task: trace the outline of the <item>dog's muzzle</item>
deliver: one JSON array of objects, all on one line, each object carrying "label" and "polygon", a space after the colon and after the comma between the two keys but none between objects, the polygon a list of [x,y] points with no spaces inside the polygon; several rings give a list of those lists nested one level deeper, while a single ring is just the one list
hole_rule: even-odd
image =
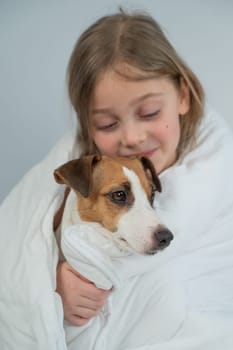
[{"label": "dog's muzzle", "polygon": [[158,249],[162,249],[167,247],[173,239],[174,237],[170,230],[164,228],[160,230],[155,232],[154,235],[156,239],[158,245],[157,246]]}]

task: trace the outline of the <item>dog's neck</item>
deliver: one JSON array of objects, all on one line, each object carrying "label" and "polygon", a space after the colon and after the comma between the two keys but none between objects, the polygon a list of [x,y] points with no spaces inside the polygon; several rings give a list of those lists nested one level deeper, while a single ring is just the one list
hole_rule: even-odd
[{"label": "dog's neck", "polygon": [[61,232],[62,232],[68,227],[72,225],[79,224],[81,220],[78,213],[78,207],[77,209],[78,201],[77,196],[73,190],[71,190],[67,198],[65,206],[61,223]]},{"label": "dog's neck", "polygon": [[61,242],[62,232],[68,227],[72,225],[80,223],[80,219],[78,214],[77,205],[77,197],[73,190],[68,190],[70,191],[66,191],[63,202],[59,210],[55,216],[54,221],[54,229],[55,235],[59,249],[59,260],[64,262],[65,258],[61,249]]}]

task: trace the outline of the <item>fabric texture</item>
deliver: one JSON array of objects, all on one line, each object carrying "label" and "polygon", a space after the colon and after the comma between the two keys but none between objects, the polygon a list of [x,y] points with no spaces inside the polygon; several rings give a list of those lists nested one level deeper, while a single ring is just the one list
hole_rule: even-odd
[{"label": "fabric texture", "polygon": [[210,110],[204,118],[200,127],[196,147],[179,161],[160,175],[163,191],[155,197],[155,209],[163,222],[174,233],[174,239],[168,248],[154,256],[118,255],[102,243],[102,250],[95,244],[97,236],[85,224],[67,229],[62,242],[64,253],[70,264],[85,276],[93,280],[97,286],[108,289],[113,288],[110,298],[100,314],[83,327],[74,327],[63,321],[62,303],[56,291],[56,266],[58,259],[58,251],[52,228],[53,216],[62,200],[64,188],[56,183],[53,178],[53,169],[77,155],[74,134],[70,134],[61,140],[44,160],[30,171],[9,195],[0,207],[0,274],[1,278],[0,295],[0,349],[49,350],[81,349],[132,350],[205,350],[229,350],[233,348],[233,204],[232,165],[233,138],[223,119]]}]

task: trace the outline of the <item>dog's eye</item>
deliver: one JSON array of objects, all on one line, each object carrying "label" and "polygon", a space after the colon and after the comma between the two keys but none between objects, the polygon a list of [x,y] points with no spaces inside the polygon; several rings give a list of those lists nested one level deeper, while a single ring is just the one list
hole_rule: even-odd
[{"label": "dog's eye", "polygon": [[132,195],[131,188],[130,184],[127,182],[124,183],[122,183],[119,187],[115,187],[110,190],[110,191],[105,193],[104,195],[112,202],[115,204],[122,206],[131,206],[134,200],[134,196]]},{"label": "dog's eye", "polygon": [[110,196],[113,201],[118,203],[121,204],[125,203],[127,198],[127,197],[125,192],[121,190],[122,191],[115,191],[110,193]]}]

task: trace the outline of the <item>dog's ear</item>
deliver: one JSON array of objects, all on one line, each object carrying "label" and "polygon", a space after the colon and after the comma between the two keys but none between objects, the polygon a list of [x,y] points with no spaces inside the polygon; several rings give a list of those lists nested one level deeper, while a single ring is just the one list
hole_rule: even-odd
[{"label": "dog's ear", "polygon": [[153,182],[156,188],[156,191],[160,192],[162,191],[162,187],[159,179],[157,175],[153,164],[149,158],[142,156],[140,159],[146,173],[148,169],[150,174],[151,179]]},{"label": "dog's ear", "polygon": [[92,173],[93,169],[96,164],[101,158],[100,156],[96,155],[92,155],[90,156],[85,156],[78,159],[72,160],[64,164],[58,168],[54,172],[54,176],[57,183],[61,184],[65,184],[77,191],[81,193],[84,197],[88,197],[91,190],[92,184]]}]

